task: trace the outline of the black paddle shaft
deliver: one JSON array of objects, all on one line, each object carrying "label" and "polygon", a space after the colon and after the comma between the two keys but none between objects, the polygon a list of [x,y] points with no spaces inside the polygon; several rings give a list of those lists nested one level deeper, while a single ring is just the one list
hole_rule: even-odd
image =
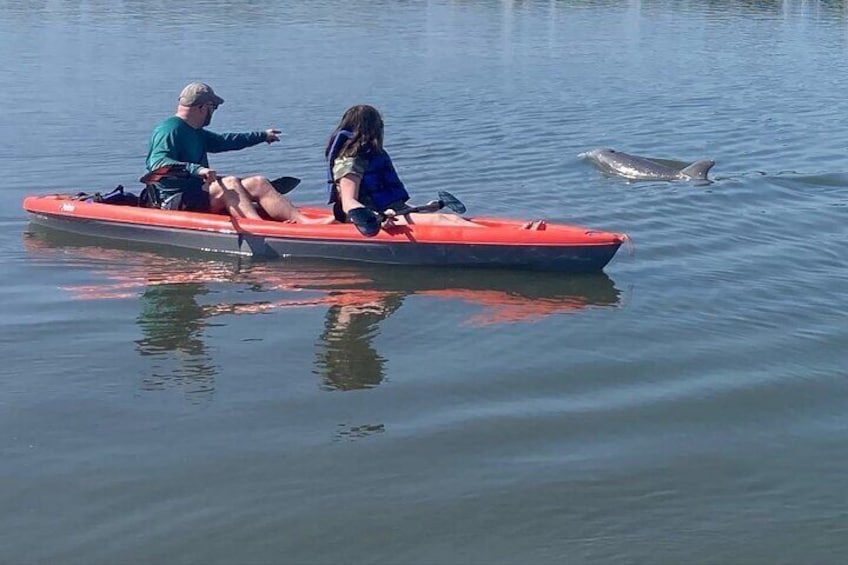
[{"label": "black paddle shaft", "polygon": [[[386,218],[385,214],[376,212],[364,207],[360,207],[351,210],[348,214],[348,218],[354,225],[360,233],[366,237],[372,237],[379,233],[382,223]],[[406,207],[395,211],[397,215],[402,215],[419,212],[434,212],[446,207],[452,211],[459,214],[464,213],[466,209],[465,205],[450,193],[446,191],[439,191],[439,200],[429,204],[411,207]]]},{"label": "black paddle shaft", "polygon": [[436,202],[412,207],[406,207],[395,211],[397,215],[402,215],[419,212],[434,212],[446,207],[453,212],[460,214],[465,213],[466,209],[465,205],[449,192],[445,191],[438,191],[439,198]]}]

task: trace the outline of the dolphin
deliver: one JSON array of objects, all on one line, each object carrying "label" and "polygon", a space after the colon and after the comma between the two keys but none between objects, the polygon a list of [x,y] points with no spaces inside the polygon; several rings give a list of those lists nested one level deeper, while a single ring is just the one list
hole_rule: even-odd
[{"label": "dolphin", "polygon": [[687,165],[685,162],[632,155],[608,148],[598,148],[578,155],[579,157],[589,160],[603,172],[633,180],[707,180],[707,174],[716,162],[712,160],[699,160]]}]

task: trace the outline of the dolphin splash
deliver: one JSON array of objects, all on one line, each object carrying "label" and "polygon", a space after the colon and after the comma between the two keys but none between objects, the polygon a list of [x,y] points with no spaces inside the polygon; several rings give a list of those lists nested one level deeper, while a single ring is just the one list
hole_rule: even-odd
[{"label": "dolphin splash", "polygon": [[578,155],[578,157],[589,160],[603,172],[633,180],[707,180],[707,174],[716,162],[711,160],[700,160],[689,164],[677,161],[632,155],[608,148],[598,148]]}]

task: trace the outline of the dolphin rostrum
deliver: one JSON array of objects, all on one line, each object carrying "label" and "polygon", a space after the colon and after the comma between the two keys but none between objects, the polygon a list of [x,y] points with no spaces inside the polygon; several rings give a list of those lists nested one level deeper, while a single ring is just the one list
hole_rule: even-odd
[{"label": "dolphin rostrum", "polygon": [[599,148],[581,154],[578,156],[589,160],[605,173],[619,176],[633,180],[707,180],[707,174],[716,162],[712,160],[699,160],[687,165],[685,162],[632,155],[607,148]]}]

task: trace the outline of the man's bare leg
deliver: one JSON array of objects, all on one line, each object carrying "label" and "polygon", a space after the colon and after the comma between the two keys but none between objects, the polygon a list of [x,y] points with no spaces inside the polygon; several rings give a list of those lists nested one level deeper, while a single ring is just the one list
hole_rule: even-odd
[{"label": "man's bare leg", "polygon": [[334,221],[332,216],[317,218],[311,218],[303,214],[286,198],[275,190],[266,177],[254,176],[243,179],[241,183],[245,190],[253,201],[257,202],[270,217],[276,220],[307,224],[328,224]]},{"label": "man's bare leg", "polygon": [[231,176],[218,179],[209,186],[210,204],[212,211],[226,210],[232,216],[239,218],[261,219],[261,217],[256,211],[254,207],[249,194],[242,185],[238,178]]}]

